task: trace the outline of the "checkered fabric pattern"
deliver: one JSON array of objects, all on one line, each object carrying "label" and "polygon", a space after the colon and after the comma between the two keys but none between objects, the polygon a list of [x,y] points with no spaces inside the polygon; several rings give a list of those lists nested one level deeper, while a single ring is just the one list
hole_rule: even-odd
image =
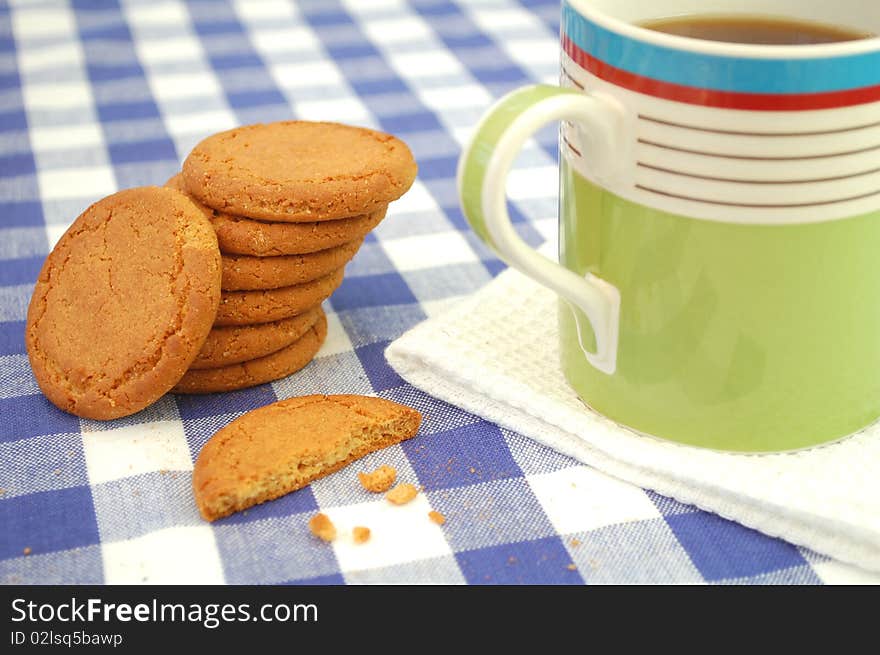
[{"label": "checkered fabric pattern", "polygon": [[[70,0],[21,0],[0,5],[0,583],[196,583],[818,583],[857,580],[859,571],[696,509],[625,484],[415,390],[391,371],[382,354],[388,342],[478,288],[504,267],[469,230],[457,203],[454,176],[460,148],[491,101],[523,83],[557,80],[557,0],[301,0]],[[40,393],[30,371],[22,337],[26,308],[42,260],[72,220],[90,203],[123,187],[164,183],[200,138],[235,125],[292,118],[332,120],[378,128],[398,135],[410,145],[420,165],[419,180],[363,245],[340,288],[326,304],[330,333],[317,358],[301,372],[273,384],[239,392],[204,396],[168,396],[134,416],[110,422],[84,421],[55,409]],[[211,524],[199,519],[190,488],[193,460],[209,436],[241,413],[282,398],[309,393],[374,394],[417,407],[425,417],[420,435],[278,500]],[[556,231],[556,135],[550,127],[522,152],[510,185],[514,220],[523,238],[537,246]],[[397,508],[359,488],[355,472],[386,463],[424,490],[413,503]],[[319,509],[330,515],[344,536],[330,546],[310,536],[305,523]],[[356,546],[348,535],[355,524],[372,528],[371,542]],[[426,519],[431,508],[448,517],[443,527]]]}]

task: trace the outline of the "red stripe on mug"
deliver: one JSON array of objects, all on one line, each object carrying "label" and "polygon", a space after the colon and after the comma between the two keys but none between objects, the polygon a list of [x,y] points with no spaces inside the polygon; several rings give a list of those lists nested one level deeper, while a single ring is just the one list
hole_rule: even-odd
[{"label": "red stripe on mug", "polygon": [[617,86],[663,99],[692,104],[722,108],[765,111],[793,111],[837,108],[880,101],[880,85],[839,91],[807,94],[767,94],[735,92],[705,89],[665,82],[645,77],[617,68],[599,60],[584,51],[563,33],[562,38],[563,49],[574,62],[595,76]]}]

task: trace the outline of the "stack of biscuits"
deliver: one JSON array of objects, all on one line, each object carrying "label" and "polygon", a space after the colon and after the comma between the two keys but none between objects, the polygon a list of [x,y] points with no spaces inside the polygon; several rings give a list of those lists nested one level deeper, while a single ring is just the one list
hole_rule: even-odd
[{"label": "stack of biscuits", "polygon": [[280,379],[304,367],[317,353],[327,335],[327,321],[321,306],[343,281],[344,267],[358,251],[366,235],[385,217],[387,205],[408,191],[416,176],[416,164],[408,147],[399,139],[381,132],[334,123],[293,121],[245,126],[210,136],[197,145],[185,160],[181,171],[165,184],[187,195],[209,220],[216,233],[221,254],[221,298],[215,322],[198,355],[172,391],[179,393],[207,393],[240,389]]}]

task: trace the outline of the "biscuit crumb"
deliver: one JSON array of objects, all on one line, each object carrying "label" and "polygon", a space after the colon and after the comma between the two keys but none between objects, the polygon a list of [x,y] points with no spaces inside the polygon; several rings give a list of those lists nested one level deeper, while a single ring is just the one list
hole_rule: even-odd
[{"label": "biscuit crumb", "polygon": [[472,474],[476,473],[476,469],[474,467],[470,467],[469,470],[470,473]]},{"label": "biscuit crumb", "polygon": [[6,490],[2,488],[0,488],[0,496],[4,495],[6,492]]},{"label": "biscuit crumb", "polygon": [[371,530],[367,527],[361,526],[357,526],[353,528],[353,538],[355,543],[360,544],[368,541],[371,535]]},{"label": "biscuit crumb", "polygon": [[57,476],[61,475],[61,470],[59,469],[55,469],[53,472],[54,475]]},{"label": "biscuit crumb", "polygon": [[336,528],[327,515],[322,513],[318,513],[309,520],[308,525],[312,534],[326,542],[332,542],[336,537]]},{"label": "biscuit crumb", "polygon": [[365,490],[375,493],[383,493],[389,490],[396,480],[397,473],[395,468],[387,465],[383,465],[370,473],[358,472],[359,481]]},{"label": "biscuit crumb", "polygon": [[576,538],[572,538],[570,541],[570,545],[573,547],[577,547],[581,545],[581,541],[580,540]]},{"label": "biscuit crumb", "polygon": [[31,547],[26,547],[23,549],[23,553],[25,556],[30,555],[32,551]]},{"label": "biscuit crumb", "polygon": [[433,522],[439,525],[443,525],[446,521],[446,517],[439,512],[433,510],[428,513],[429,519]]},{"label": "biscuit crumb", "polygon": [[577,566],[573,563],[569,563],[566,568],[570,571],[574,571],[577,570]]},{"label": "biscuit crumb", "polygon": [[407,483],[402,483],[386,493],[386,499],[390,502],[397,505],[402,505],[407,503],[414,499],[418,494],[418,490],[414,485]]}]

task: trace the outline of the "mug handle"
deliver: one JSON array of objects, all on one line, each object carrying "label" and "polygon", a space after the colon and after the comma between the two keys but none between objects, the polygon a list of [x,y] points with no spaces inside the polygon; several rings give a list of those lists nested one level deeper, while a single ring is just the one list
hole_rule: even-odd
[{"label": "mug handle", "polygon": [[584,350],[586,358],[596,369],[610,375],[616,371],[620,305],[620,291],[608,282],[589,273],[583,277],[536,252],[521,239],[513,228],[507,209],[506,182],[510,167],[526,140],[548,122],[566,120],[578,125],[583,152],[589,151],[596,176],[601,182],[617,175],[622,157],[620,147],[622,114],[613,101],[577,90],[547,85],[533,85],[518,89],[500,99],[481,120],[470,143],[461,156],[457,174],[458,191],[463,213],[478,236],[508,264],[554,291],[587,316],[595,335],[596,353]]}]

